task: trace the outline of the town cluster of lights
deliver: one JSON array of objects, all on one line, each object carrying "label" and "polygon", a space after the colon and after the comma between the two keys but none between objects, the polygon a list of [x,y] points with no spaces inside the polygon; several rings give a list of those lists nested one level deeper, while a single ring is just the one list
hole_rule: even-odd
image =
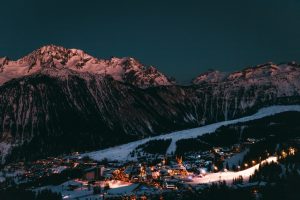
[{"label": "town cluster of lights", "polygon": [[287,157],[287,156],[291,156],[295,155],[296,151],[297,151],[296,148],[290,147],[291,148],[287,148],[289,149],[285,151],[286,150],[282,150],[280,155],[279,158],[279,159],[283,159]]}]

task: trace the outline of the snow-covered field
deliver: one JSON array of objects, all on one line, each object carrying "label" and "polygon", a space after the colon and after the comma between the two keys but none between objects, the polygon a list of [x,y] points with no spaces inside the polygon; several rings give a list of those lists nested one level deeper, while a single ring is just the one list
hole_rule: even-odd
[{"label": "snow-covered field", "polygon": [[189,138],[195,138],[202,135],[206,133],[211,133],[220,127],[224,125],[228,125],[237,123],[241,122],[245,122],[258,119],[280,113],[290,111],[295,111],[300,112],[300,105],[279,105],[275,106],[266,107],[261,109],[256,113],[252,115],[232,120],[220,122],[196,128],[180,131],[173,132],[168,134],[148,138],[122,145],[101,150],[87,153],[80,156],[88,156],[93,159],[98,160],[102,160],[105,158],[109,160],[133,160],[137,158],[129,156],[130,152],[138,146],[147,142],[151,140],[158,139],[173,139],[167,151],[168,154],[175,152],[176,148],[176,142],[179,140]]},{"label": "snow-covered field", "polygon": [[246,149],[243,151],[234,155],[226,160],[225,159],[224,166],[225,167],[227,163],[229,167],[232,168],[234,164],[236,166],[240,163],[238,162],[242,162],[244,157],[249,151],[248,147],[247,149]]},{"label": "snow-covered field", "polygon": [[[47,189],[47,190],[51,190],[52,192],[61,193],[64,200],[65,199],[80,199],[87,200],[85,199],[94,200],[98,200],[103,198],[100,194],[93,194],[93,189],[87,186],[87,182],[83,182],[78,180],[70,180],[68,181],[56,186],[52,185],[45,186],[32,190],[36,192],[41,191]],[[108,195],[116,195],[129,194],[135,189],[138,187],[138,184],[134,184],[117,180],[110,180],[112,181],[101,182],[99,185],[102,189],[107,183],[110,187],[111,188],[107,191]],[[70,184],[72,186],[77,186],[77,188],[73,190],[70,190],[69,188]]]},{"label": "snow-covered field", "polygon": [[[254,174],[255,170],[256,170],[259,168],[259,164],[256,165],[245,170],[240,171],[236,172],[228,171],[226,172],[210,173],[203,177],[197,177],[193,178],[193,182],[189,183],[192,184],[204,184],[216,182],[221,181],[226,181],[226,183],[231,183],[234,178],[239,178],[237,177],[242,176],[244,181],[248,182],[249,181],[249,177]],[[277,162],[277,157],[274,157],[272,156],[261,162],[261,164],[275,162]]]}]

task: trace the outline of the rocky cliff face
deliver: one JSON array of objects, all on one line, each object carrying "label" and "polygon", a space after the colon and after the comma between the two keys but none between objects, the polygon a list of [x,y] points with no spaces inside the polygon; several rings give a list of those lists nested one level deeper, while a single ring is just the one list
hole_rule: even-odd
[{"label": "rocky cliff face", "polygon": [[231,73],[223,73],[216,71],[211,71],[200,75],[192,82],[200,88],[198,90],[206,91],[204,95],[214,98],[211,102],[215,102],[212,106],[216,106],[218,111],[213,113],[223,113],[225,121],[227,119],[236,117],[236,114],[266,103],[273,104],[286,100],[292,102],[294,98],[299,96],[300,92],[300,68],[298,64],[294,63],[290,63],[277,65],[272,63],[247,68],[243,70]]},{"label": "rocky cliff face", "polygon": [[[152,67],[143,69],[140,65],[130,63],[136,61],[125,58],[127,64],[117,65],[122,71],[118,74],[98,72],[98,67],[93,68],[88,64],[90,57],[78,50],[68,50],[66,55],[64,50],[56,58],[51,51],[49,60],[45,55],[39,57],[39,55],[50,51],[41,49],[36,52],[18,61],[21,66],[17,66],[6,58],[0,60],[1,76],[3,84],[0,88],[0,148],[2,159],[8,154],[7,161],[22,159],[31,159],[73,151],[82,151],[98,149],[123,143],[149,136],[177,130],[199,126],[213,122],[235,118],[254,112],[261,107],[276,104],[299,104],[300,84],[299,80],[300,70],[299,66],[294,63],[280,65],[268,64],[254,67],[233,73],[209,72],[196,78],[192,86],[180,86],[158,81],[157,76],[161,78],[166,77]],[[126,72],[127,67],[131,70],[136,69],[132,65],[141,67],[131,77]],[[77,61],[72,63],[79,54],[84,63],[79,65]],[[12,79],[11,74],[15,75],[14,68],[19,74]],[[75,51],[75,58],[69,56]],[[109,64],[107,68],[116,69]],[[108,63],[114,63],[112,58]],[[3,77],[8,78],[5,82]],[[58,60],[61,65],[57,64]]]}]

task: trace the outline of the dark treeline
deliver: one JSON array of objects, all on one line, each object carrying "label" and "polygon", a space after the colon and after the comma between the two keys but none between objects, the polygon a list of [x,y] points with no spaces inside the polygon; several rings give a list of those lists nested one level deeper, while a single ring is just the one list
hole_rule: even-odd
[{"label": "dark treeline", "polygon": [[299,121],[300,115],[298,112],[286,112],[271,116],[265,117],[261,119],[240,123],[220,127],[212,134],[208,134],[198,137],[201,139],[213,145],[218,146],[226,146],[234,144],[240,142],[246,141],[247,138],[253,138],[257,139],[266,138],[269,140],[273,137],[273,142],[286,140],[292,138],[299,137],[300,127]]},{"label": "dark treeline", "polygon": [[258,170],[256,170],[254,174],[249,178],[249,182],[262,181],[268,182],[270,183],[277,182],[281,179],[282,173],[282,169],[280,165],[276,163],[272,162],[270,163],[266,163],[262,165],[260,165]]},{"label": "dark treeline", "polygon": [[[248,138],[261,139],[266,141],[254,145],[257,145],[252,149],[258,148],[261,150],[260,146],[265,146],[265,151],[275,151],[274,145],[293,138],[300,137],[300,125],[298,121],[300,114],[297,112],[287,112],[267,117],[260,119],[221,127],[217,129],[214,133],[206,134],[198,137],[197,140],[204,142],[213,146],[230,146],[234,144],[245,142]],[[189,139],[190,143],[193,139]],[[181,140],[177,142],[180,144]]]},{"label": "dark treeline", "polygon": [[176,150],[175,154],[178,155],[184,155],[185,153],[201,151],[206,151],[210,149],[211,149],[212,146],[211,145],[204,142],[199,139],[195,138],[197,139],[186,139],[180,140],[176,142]]},{"label": "dark treeline", "polygon": [[219,127],[214,133],[205,134],[197,138],[180,140],[176,142],[177,147],[176,154],[181,155],[187,152],[205,151],[209,149],[214,146],[230,147],[235,144],[246,142],[248,138],[251,138],[259,140],[257,143],[250,145],[250,150],[245,157],[245,162],[253,160],[262,159],[276,152],[276,145],[295,138],[300,136],[300,125],[298,121],[300,114],[296,112],[287,112],[267,117],[260,119],[242,123]]},{"label": "dark treeline", "polygon": [[275,140],[271,137],[270,138],[259,141],[256,143],[249,146],[249,150],[246,154],[243,159],[243,163],[246,163],[251,164],[251,163],[254,159],[256,162],[257,163],[265,159],[271,155],[273,155],[276,153],[277,141],[273,141]]},{"label": "dark treeline", "polygon": [[138,146],[136,149],[142,149],[144,152],[152,154],[160,154],[165,155],[168,148],[171,142],[171,139],[165,139],[167,140],[162,139],[158,139],[156,140],[151,140],[148,142],[144,144]]}]

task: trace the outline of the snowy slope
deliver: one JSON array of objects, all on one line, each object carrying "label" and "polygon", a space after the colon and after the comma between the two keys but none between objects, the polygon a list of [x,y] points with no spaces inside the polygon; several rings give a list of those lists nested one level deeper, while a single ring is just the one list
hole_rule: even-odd
[{"label": "snowy slope", "polygon": [[[76,180],[70,180],[63,183],[59,185],[49,185],[37,188],[32,191],[37,192],[45,190],[50,190],[53,192],[57,193],[61,193],[63,199],[84,199],[94,200],[101,199],[99,194],[94,194],[92,189],[88,189],[88,187],[85,182],[78,180],[74,179]],[[117,180],[112,180],[110,181],[104,181],[100,183],[100,187],[104,188],[107,183],[110,187],[109,191],[108,189],[108,194],[116,194],[129,193],[136,188],[137,188],[138,184],[134,184]],[[74,185],[79,187],[71,191],[69,188],[69,185]]]},{"label": "snowy slope", "polygon": [[134,159],[129,156],[130,152],[138,146],[147,142],[154,139],[173,139],[167,151],[168,154],[175,152],[176,148],[176,141],[183,139],[190,138],[195,138],[202,135],[206,133],[212,133],[218,128],[224,125],[234,124],[236,123],[249,121],[284,112],[291,111],[295,111],[300,112],[300,105],[289,105],[285,106],[272,106],[260,109],[258,112],[250,116],[244,117],[238,119],[220,122],[201,127],[197,128],[180,131],[175,132],[163,135],[144,139],[126,144],[110,148],[85,154],[83,156],[87,155],[93,159],[97,160],[101,160],[105,158],[109,160],[130,160]]},{"label": "snowy slope", "polygon": [[204,184],[216,182],[221,181],[226,181],[226,183],[231,183],[234,178],[239,178],[237,177],[242,176],[244,181],[248,182],[250,176],[254,174],[255,170],[257,170],[259,169],[259,165],[262,164],[274,162],[277,162],[277,157],[270,157],[258,164],[245,170],[240,171],[236,172],[228,171],[226,172],[210,173],[205,176],[200,178],[200,177],[193,178],[193,182],[189,183],[192,184]]},{"label": "snowy slope", "polygon": [[240,163],[238,162],[242,162],[244,157],[249,151],[249,150],[247,147],[245,150],[241,152],[236,154],[229,158],[225,160],[224,164],[224,168],[225,167],[227,163],[230,168],[231,168],[235,165],[236,166]]}]

